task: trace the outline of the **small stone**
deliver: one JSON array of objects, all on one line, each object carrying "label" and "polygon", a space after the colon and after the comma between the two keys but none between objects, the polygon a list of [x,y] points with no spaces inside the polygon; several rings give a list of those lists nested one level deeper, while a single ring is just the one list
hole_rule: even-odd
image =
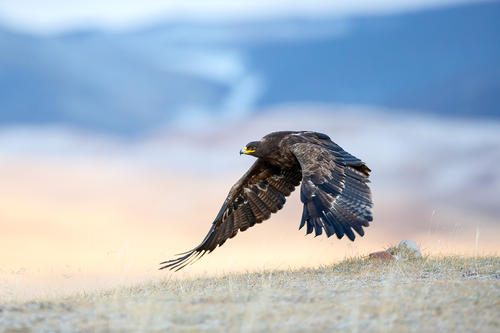
[{"label": "small stone", "polygon": [[368,254],[370,255],[368,256],[373,259],[387,260],[391,260],[395,259],[391,253],[387,251],[379,251]]},{"label": "small stone", "polygon": [[422,256],[420,249],[414,241],[406,240],[402,240],[398,245],[396,248],[392,248],[388,250],[391,253],[397,258],[395,259],[401,259],[405,260],[412,259],[421,258]]}]

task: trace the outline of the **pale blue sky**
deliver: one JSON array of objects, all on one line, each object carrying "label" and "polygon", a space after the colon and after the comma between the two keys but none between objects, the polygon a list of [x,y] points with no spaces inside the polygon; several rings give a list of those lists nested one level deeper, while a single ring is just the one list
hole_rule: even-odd
[{"label": "pale blue sky", "polygon": [[230,20],[236,20],[293,16],[309,17],[324,16],[342,16],[349,15],[386,13],[411,10],[466,2],[476,2],[480,0],[337,0],[333,1],[319,0],[298,1],[288,0],[259,0],[245,1],[223,0],[184,0],[178,1],[138,0],[0,0],[0,24],[19,30],[40,34],[44,34],[80,28],[96,27],[110,29],[122,29],[153,22],[162,19]]}]

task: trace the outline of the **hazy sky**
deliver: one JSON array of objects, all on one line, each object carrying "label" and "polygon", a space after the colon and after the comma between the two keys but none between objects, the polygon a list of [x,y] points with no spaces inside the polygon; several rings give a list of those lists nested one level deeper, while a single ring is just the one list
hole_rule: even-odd
[{"label": "hazy sky", "polygon": [[363,159],[373,171],[371,177],[374,202],[374,219],[364,237],[357,237],[355,242],[334,237],[305,235],[305,230],[298,230],[302,209],[299,189],[295,190],[283,208],[269,220],[240,234],[181,273],[202,275],[236,271],[318,266],[384,249],[407,238],[418,243],[424,254],[444,254],[467,255],[500,253],[498,194],[500,190],[500,174],[492,166],[500,162],[499,124],[488,120],[450,119],[412,115],[389,116],[385,112],[357,107],[302,108],[289,106],[259,113],[243,121],[220,122],[209,129],[192,132],[166,132],[135,142],[59,129],[20,129],[0,132],[0,264],[0,303],[10,296],[32,298],[52,292],[80,292],[143,280],[171,277],[170,273],[157,270],[158,263],[195,246],[203,239],[230,188],[255,160],[249,156],[239,156],[238,152],[244,144],[276,129],[314,129],[328,134],[346,150]]},{"label": "hazy sky", "polygon": [[6,25],[19,30],[23,30],[41,34],[83,27],[102,27],[116,29],[142,24],[164,18],[175,19],[234,20],[283,16],[307,16],[364,14],[385,13],[399,11],[406,11],[429,7],[468,2],[479,0],[338,0],[334,1],[318,0],[310,0],[301,2],[290,0],[276,0],[272,1],[262,0],[243,1],[221,0],[192,0],[174,1],[145,0],[139,1],[127,0],[3,0],[0,3],[0,24]]}]

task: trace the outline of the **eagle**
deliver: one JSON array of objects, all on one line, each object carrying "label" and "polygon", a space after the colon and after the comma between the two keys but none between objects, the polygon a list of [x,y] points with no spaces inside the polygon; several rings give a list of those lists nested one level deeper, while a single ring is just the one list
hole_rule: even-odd
[{"label": "eagle", "polygon": [[356,234],[364,235],[363,227],[368,227],[372,217],[372,201],[368,178],[371,171],[364,162],[345,151],[325,134],[309,131],[281,131],[268,134],[258,141],[249,142],[239,153],[258,158],[247,172],[232,186],[208,233],[200,244],[190,251],[178,254],[177,258],[160,263],[160,269],[180,270],[187,265],[200,259],[204,254],[212,252],[217,246],[222,246],[227,240],[237,235],[238,231],[244,231],[251,227],[268,219],[285,205],[286,197],[301,183],[300,199],[303,204],[303,211],[299,226],[299,230],[306,226],[306,235],[314,232],[316,236],[325,233],[328,238],[334,234],[340,239],[345,235],[353,242]]}]

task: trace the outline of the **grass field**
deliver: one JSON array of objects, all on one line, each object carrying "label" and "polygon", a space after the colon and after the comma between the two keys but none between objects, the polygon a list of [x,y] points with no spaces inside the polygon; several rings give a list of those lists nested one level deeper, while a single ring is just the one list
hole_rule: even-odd
[{"label": "grass field", "polygon": [[266,271],[243,274],[230,274],[219,277],[179,280],[172,274],[165,280],[130,287],[44,300],[4,304],[0,305],[0,331],[13,332],[74,331],[91,332],[98,331],[233,332],[261,332],[350,331],[441,332],[500,332],[500,257],[426,257],[407,261],[381,261],[363,258],[346,260],[335,265],[309,269]]}]

